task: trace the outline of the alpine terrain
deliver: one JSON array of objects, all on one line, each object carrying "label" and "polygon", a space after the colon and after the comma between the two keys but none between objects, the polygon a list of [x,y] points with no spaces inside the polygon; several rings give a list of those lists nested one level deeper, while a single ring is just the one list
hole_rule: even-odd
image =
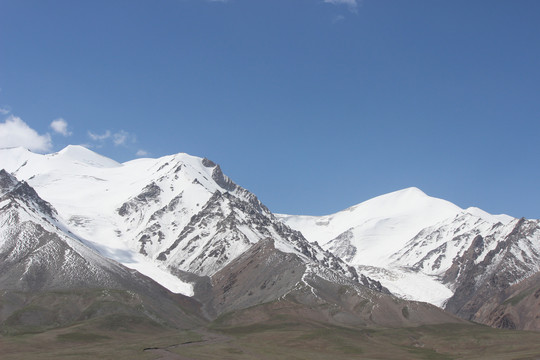
[{"label": "alpine terrain", "polygon": [[[538,307],[540,254],[539,221],[490,215],[477,208],[462,209],[447,201],[430,197],[414,187],[377,197],[338,213],[322,217],[272,214],[255,196],[229,179],[213,161],[181,153],[156,159],[140,159],[119,163],[80,146],[69,146],[55,154],[40,155],[21,148],[0,149],[0,332],[0,345],[8,359],[40,356],[44,346],[52,357],[87,358],[110,356],[110,350],[124,358],[150,357],[188,359],[181,354],[192,351],[196,358],[283,358],[291,348],[303,359],[331,356],[341,360],[355,354],[423,358],[434,354],[485,354],[485,342],[501,344],[492,353],[525,356],[536,355],[535,340],[516,348],[518,338],[468,323],[469,319],[495,327],[538,330]],[[83,353],[55,346],[66,341],[90,344]],[[21,352],[21,341],[35,346]],[[448,340],[449,333],[458,338],[459,346]]]},{"label": "alpine terrain", "polygon": [[[360,271],[379,281],[392,292],[405,298],[426,301],[441,307],[463,318],[499,327],[520,328],[533,328],[530,321],[524,322],[513,315],[498,308],[502,315],[498,317],[493,314],[494,308],[502,304],[507,304],[518,284],[536,274],[540,269],[540,220],[516,219],[506,215],[491,215],[477,208],[462,209],[444,200],[431,197],[416,188],[409,188],[372,199],[335,214],[324,216],[304,216],[278,215],[281,220],[293,228],[302,232],[310,242],[317,243]],[[528,293],[538,290],[533,286]],[[490,311],[485,310],[488,302]]]},{"label": "alpine terrain", "polygon": [[302,317],[339,324],[409,325],[458,321],[435,307],[421,303],[413,303],[397,298],[380,284],[345,263],[341,258],[313,243],[308,242],[300,232],[292,229],[276,218],[253,194],[234,183],[211,160],[180,154],[154,159],[140,159],[120,164],[80,146],[70,146],[55,154],[39,155],[22,148],[0,150],[0,166],[10,173],[55,207],[56,231],[68,234],[94,258],[107,258],[145,274],[173,292],[190,296],[200,302],[202,312],[207,319],[213,319],[222,314],[276,302],[292,306],[278,306],[273,312],[298,312],[297,307],[311,309]]},{"label": "alpine terrain", "polygon": [[0,170],[0,323],[8,329],[22,330],[51,328],[97,317],[124,316],[158,324],[185,328],[204,323],[196,302],[182,295],[174,295],[150,279],[102,256],[88,247],[78,238],[67,230],[58,219],[57,211],[45,201],[25,182],[20,182],[4,170]]}]

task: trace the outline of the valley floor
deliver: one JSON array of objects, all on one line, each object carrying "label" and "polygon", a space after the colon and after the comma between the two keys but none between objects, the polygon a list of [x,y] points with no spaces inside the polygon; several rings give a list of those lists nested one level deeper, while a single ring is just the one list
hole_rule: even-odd
[{"label": "valley floor", "polygon": [[3,360],[28,359],[155,359],[166,360],[255,359],[290,359],[305,360],[330,359],[337,360],[348,359],[540,359],[540,333],[531,332],[498,330],[478,325],[456,324],[393,329],[378,329],[374,328],[354,329],[318,324],[273,321],[244,327],[219,328],[218,324],[211,325],[209,329],[199,329],[184,331],[140,327],[129,329],[106,329],[85,324],[33,334],[3,335],[0,339],[0,349]]}]

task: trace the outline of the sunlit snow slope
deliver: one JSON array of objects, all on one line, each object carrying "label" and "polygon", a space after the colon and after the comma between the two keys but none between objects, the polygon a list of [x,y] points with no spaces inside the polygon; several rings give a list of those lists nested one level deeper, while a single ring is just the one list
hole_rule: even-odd
[{"label": "sunlit snow slope", "polygon": [[80,146],[69,146],[58,153],[43,155],[33,153],[23,148],[0,149],[0,167],[5,169],[22,180],[26,180],[41,196],[53,204],[58,211],[60,217],[72,232],[84,239],[104,255],[118,261],[151,277],[172,291],[192,295],[191,286],[166,272],[132,249],[134,244],[127,241],[125,225],[120,220],[116,210],[124,201],[140,191],[148,182],[154,173],[151,168],[153,162],[146,160],[137,160],[123,165]]},{"label": "sunlit snow slope", "polygon": [[384,266],[388,264],[391,255],[402,248],[406,243],[421,230],[438,222],[458,214],[462,209],[447,201],[427,196],[420,190],[416,188],[408,188],[371,199],[334,214],[323,216],[302,216],[278,215],[284,222],[293,228],[301,231],[308,240],[317,242],[325,248],[331,249],[349,263],[357,265]]},{"label": "sunlit snow slope", "polygon": [[[302,232],[309,241],[318,242],[323,248],[332,252],[371,277],[378,280],[391,291],[406,298],[429,302],[440,306],[453,295],[453,290],[439,278],[440,272],[436,273],[422,269],[411,270],[411,257],[399,256],[403,248],[413,246],[410,241],[424,229],[431,227],[436,230],[440,224],[460,216],[474,219],[489,226],[499,222],[507,223],[514,219],[505,215],[491,215],[477,208],[464,210],[448,201],[428,196],[417,188],[408,188],[371,199],[334,214],[323,216],[311,216],[277,215],[281,220],[291,227]],[[448,256],[445,271],[450,267],[453,259]],[[465,225],[462,231],[467,231],[471,229]],[[442,241],[449,240],[447,236]]]},{"label": "sunlit snow slope", "polygon": [[173,291],[193,295],[193,287],[177,278],[185,272],[201,276],[211,276],[262,239],[272,238],[278,250],[296,255],[308,264],[330,268],[351,279],[357,279],[358,275],[338,258],[305,240],[299,232],[292,230],[281,222],[250,192],[235,184],[223,174],[219,166],[209,160],[181,153],[156,159],[139,159],[120,164],[80,146],[69,146],[55,154],[40,155],[21,148],[0,149],[0,166],[21,180],[25,180],[45,199],[54,205],[62,221],[70,230],[104,255],[142,272]]}]

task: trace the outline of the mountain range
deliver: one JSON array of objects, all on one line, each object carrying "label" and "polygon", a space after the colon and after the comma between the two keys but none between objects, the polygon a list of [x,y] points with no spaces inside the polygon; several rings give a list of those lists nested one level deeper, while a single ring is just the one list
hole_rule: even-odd
[{"label": "mountain range", "polygon": [[429,302],[463,318],[500,327],[519,327],[509,315],[502,321],[493,320],[494,314],[486,310],[486,302],[502,303],[508,298],[503,295],[505,290],[537,274],[540,269],[540,220],[515,219],[507,215],[491,215],[477,208],[462,209],[447,201],[428,196],[417,188],[409,188],[374,198],[335,214],[320,217],[304,216],[278,215],[280,219],[293,228],[302,232],[309,241],[316,242],[361,272],[379,281],[392,292],[404,298]]},{"label": "mountain range", "polygon": [[5,328],[28,326],[61,326],[82,319],[127,314],[169,326],[188,328],[218,318],[227,324],[250,323],[269,316],[299,317],[342,326],[404,326],[475,321],[496,327],[539,330],[540,322],[529,318],[538,306],[540,258],[540,229],[539,220],[516,219],[506,215],[492,215],[476,208],[462,209],[445,200],[433,198],[413,187],[378,197],[329,216],[274,215],[257,197],[228,178],[217,164],[207,159],[183,154],[118,163],[81,146],[69,146],[57,153],[40,155],[22,148],[0,149],[0,290],[0,321]]}]

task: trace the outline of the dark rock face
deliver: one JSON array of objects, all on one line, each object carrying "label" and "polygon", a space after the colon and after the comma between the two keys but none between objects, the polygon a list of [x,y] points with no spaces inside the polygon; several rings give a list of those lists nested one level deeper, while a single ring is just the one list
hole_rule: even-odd
[{"label": "dark rock face", "polygon": [[17,185],[18,182],[16,178],[3,169],[0,169],[0,191],[5,192],[6,192],[10,190]]},{"label": "dark rock face", "polygon": [[146,186],[139,195],[127,202],[122,205],[118,210],[118,214],[121,216],[125,216],[129,215],[135,211],[140,210],[142,207],[150,202],[157,202],[159,196],[162,191],[160,187],[156,183],[152,182],[152,183]]},{"label": "dark rock face", "polygon": [[515,323],[513,320],[511,315],[505,314],[499,319],[494,322],[494,326],[498,328],[500,328],[514,330],[517,328]]},{"label": "dark rock face", "polygon": [[[454,294],[447,302],[445,309],[466,319],[482,322],[486,320],[477,313],[484,304],[494,298],[499,299],[495,302],[501,303],[504,299],[505,290],[531,273],[531,266],[540,258],[540,254],[536,252],[534,246],[528,247],[529,257],[521,256],[521,248],[527,245],[540,231],[537,221],[520,219],[509,234],[503,240],[498,242],[496,247],[488,252],[481,261],[478,261],[480,252],[484,251],[485,239],[480,236],[476,237],[470,247],[461,257],[454,260],[454,264],[446,273],[444,278],[445,282],[453,282],[457,284]],[[512,327],[514,321],[511,317],[498,319],[500,326]]]},{"label": "dark rock face", "polygon": [[272,239],[267,239],[256,244],[238,258],[212,276],[212,299],[210,305],[212,314],[220,314],[234,310],[246,308],[254,305],[275,300],[289,292],[301,280],[307,266],[295,255],[276,251]]},{"label": "dark rock face", "polygon": [[377,325],[382,326],[412,326],[420,324],[459,322],[462,321],[429,304],[405,301],[344,278],[339,282],[321,276],[296,255],[281,252],[275,248],[272,239],[267,239],[258,243],[224,268],[212,276],[212,301],[209,305],[212,313],[216,316],[227,314],[219,321],[228,325],[256,323],[274,317],[284,317],[291,321],[298,319],[338,325],[355,326]]},{"label": "dark rock face", "polygon": [[524,330],[532,330],[536,331],[540,330],[540,271],[536,274],[505,289],[501,292],[486,300],[479,308],[473,316],[478,321],[493,327]]},{"label": "dark rock face", "polygon": [[353,259],[357,252],[357,248],[351,244],[351,240],[354,236],[350,230],[348,230],[338,236],[336,239],[332,241],[332,245],[329,249],[329,251],[342,259],[347,262],[349,262]]},{"label": "dark rock face", "polygon": [[[24,181],[20,182],[13,176],[9,174],[2,168],[0,171],[0,195],[0,201],[9,199],[13,200],[15,199],[26,204],[29,208],[39,212],[53,219],[57,214],[56,210],[52,206],[52,205],[40,198],[36,191]],[[11,202],[9,203],[13,204],[15,203]]]},{"label": "dark rock face", "polygon": [[206,158],[203,158],[202,163],[205,167],[214,167],[217,165],[214,162]]},{"label": "dark rock face", "polygon": [[225,175],[223,173],[218,164],[214,169],[212,173],[212,178],[220,187],[226,191],[232,192],[233,191],[237,188],[237,185]]}]

